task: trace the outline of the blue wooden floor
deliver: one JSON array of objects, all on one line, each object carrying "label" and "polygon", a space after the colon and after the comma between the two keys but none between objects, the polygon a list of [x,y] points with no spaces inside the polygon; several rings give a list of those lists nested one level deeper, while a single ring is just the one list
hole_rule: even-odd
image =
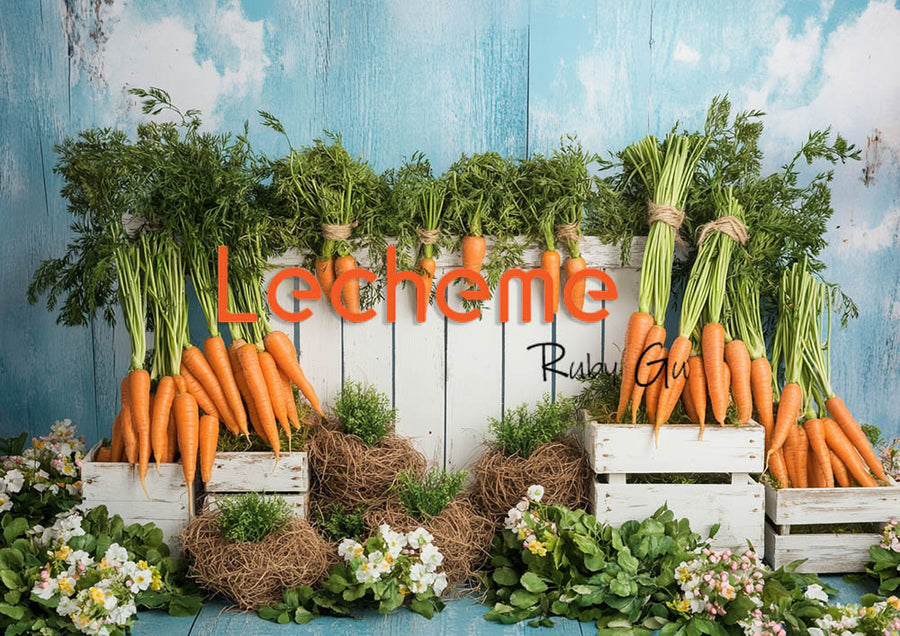
[{"label": "blue wooden floor", "polygon": [[[229,635],[254,636],[260,634],[324,634],[337,636],[442,635],[474,635],[513,636],[535,631],[524,623],[506,626],[485,621],[482,616],[488,609],[469,597],[449,601],[445,610],[430,621],[412,612],[401,610],[385,617],[371,611],[361,620],[330,618],[318,619],[306,625],[278,625],[261,619],[254,614],[241,614],[228,611],[226,604],[220,601],[213,601],[206,604],[198,617],[174,618],[160,612],[142,612],[133,632],[137,636],[163,634],[170,636],[192,635],[197,636]],[[863,594],[875,591],[876,585],[868,580],[862,583],[847,583],[839,576],[823,576],[824,580],[841,592],[832,602],[848,603],[858,601]],[[556,625],[551,633],[555,636],[586,636],[595,633],[594,625],[555,618]]]}]

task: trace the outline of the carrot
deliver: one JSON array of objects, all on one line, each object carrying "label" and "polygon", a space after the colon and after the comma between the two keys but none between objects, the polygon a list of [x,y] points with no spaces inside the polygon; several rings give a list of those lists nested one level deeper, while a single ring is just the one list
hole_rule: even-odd
[{"label": "carrot", "polygon": [[842,460],[837,456],[833,450],[829,449],[829,454],[830,462],[834,476],[834,479],[840,487],[851,487],[851,480],[846,467]]},{"label": "carrot", "polygon": [[805,428],[809,441],[811,451],[822,474],[825,487],[834,488],[834,476],[831,465],[829,449],[825,440],[824,425],[820,419],[813,418],[806,421]]},{"label": "carrot", "polygon": [[103,446],[98,448],[94,458],[96,462],[112,462],[112,451],[111,447]]},{"label": "carrot", "polygon": [[234,372],[236,382],[246,402],[249,419],[254,432],[264,440],[270,443],[266,434],[260,425],[257,410],[242,370],[239,359],[238,354],[239,349],[247,343],[243,340],[238,340],[234,341],[228,350],[229,357],[231,361]]},{"label": "carrot", "polygon": [[[651,384],[646,388],[646,407],[651,424],[656,420],[661,395],[666,380],[665,373],[659,373]],[[660,356],[665,359],[667,355],[667,350],[663,348]],[[658,424],[656,430],[658,433]]]},{"label": "carrot", "polygon": [[320,416],[325,417],[318,398],[311,384],[307,379],[298,361],[296,350],[292,342],[285,333],[275,330],[264,337],[265,350],[270,353],[275,360],[279,368],[286,373],[288,377],[300,390],[313,408]]},{"label": "carrot", "polygon": [[[636,379],[633,390],[632,401],[632,424],[636,423],[637,413],[640,407],[644,393],[652,378],[654,373],[665,375],[665,368],[664,359],[660,362],[658,355],[659,351],[663,349],[663,344],[665,340],[665,328],[660,325],[653,325],[647,332],[646,340],[642,345],[639,363],[636,372]],[[664,366],[659,367],[660,363]]]},{"label": "carrot", "polygon": [[138,458],[139,476],[144,493],[149,497],[146,487],[145,480],[148,469],[151,450],[150,437],[150,377],[148,371],[141,369],[135,369],[129,375],[129,393],[131,402],[132,420],[138,443]]},{"label": "carrot", "polygon": [[292,426],[296,429],[300,427],[299,415],[291,383],[284,371],[278,369],[279,376],[283,389],[283,393],[287,410],[287,416]]},{"label": "carrot", "polygon": [[120,385],[121,410],[122,420],[122,432],[124,451],[126,457],[129,464],[134,466],[138,459],[138,444],[132,420],[132,415],[128,375],[122,381]]},{"label": "carrot", "polygon": [[689,373],[688,362],[692,347],[690,339],[679,335],[673,343],[667,357],[666,372],[659,400],[655,422],[657,428],[668,420],[684,388]]},{"label": "carrot", "polygon": [[204,353],[221,386],[234,421],[241,433],[245,434],[248,432],[246,415],[238,388],[236,384],[226,348],[221,336],[207,338],[204,343]]},{"label": "carrot", "polygon": [[230,429],[239,428],[229,406],[221,385],[209,363],[198,347],[191,346],[182,353],[182,364],[200,383],[214,404],[220,418]]},{"label": "carrot", "polygon": [[422,258],[419,262],[419,267],[423,272],[421,276],[425,284],[426,292],[430,297],[436,268],[436,261],[431,258]]},{"label": "carrot", "polygon": [[702,356],[691,356],[688,360],[689,367],[688,382],[691,386],[690,390],[692,399],[700,426],[700,439],[702,439],[705,426],[707,403],[706,382]]},{"label": "carrot", "polygon": [[699,420],[694,402],[691,393],[691,384],[689,380],[685,385],[681,397],[685,411],[692,422],[699,425]]},{"label": "carrot", "polygon": [[731,374],[731,391],[737,408],[739,424],[746,425],[752,416],[753,404],[751,384],[751,360],[746,345],[740,340],[734,339],[725,346],[725,359]]},{"label": "carrot", "polygon": [[[180,374],[175,374],[173,378],[176,388],[176,394],[184,392],[188,392],[188,390],[184,376]],[[199,383],[196,384],[199,386]],[[198,403],[199,406],[199,400]]]},{"label": "carrot", "polygon": [[779,450],[773,452],[768,461],[768,470],[770,474],[778,483],[781,488],[789,488],[789,476],[785,458],[780,448]]},{"label": "carrot", "polygon": [[797,487],[797,474],[798,468],[797,461],[797,457],[794,451],[795,437],[793,433],[794,428],[792,426],[791,433],[780,451],[783,457],[789,481],[784,484],[790,484],[790,487]]},{"label": "carrot", "polygon": [[199,409],[195,398],[188,393],[180,393],[174,400],[173,408],[176,423],[178,444],[181,455],[183,473],[188,490],[189,498],[189,513],[192,517],[194,513],[194,504],[193,489],[196,472],[197,457],[199,441]]},{"label": "carrot", "polygon": [[[567,281],[580,271],[586,269],[586,263],[583,257],[568,257],[565,262],[565,275]],[[572,292],[572,299],[573,305],[579,309],[583,309],[584,304],[586,283],[583,278],[574,285]]]},{"label": "carrot", "polygon": [[835,421],[830,418],[824,418],[825,440],[829,447],[842,461],[848,471],[861,486],[868,487],[876,487],[878,482],[867,472],[865,464],[854,445]]},{"label": "carrot", "polygon": [[328,259],[316,258],[316,275],[324,295],[327,300],[330,296],[335,277],[334,264],[332,259]]},{"label": "carrot", "polygon": [[[549,249],[542,252],[541,261],[541,269],[545,271],[549,275],[551,282],[552,303],[553,313],[557,313],[559,305],[560,281],[560,256],[558,251]],[[545,289],[545,295],[548,290]]]},{"label": "carrot", "polygon": [[[180,371],[180,375],[185,385],[186,391],[192,395],[198,403],[198,407],[205,413],[221,419],[220,415],[212,400],[200,383],[182,362]],[[238,434],[238,430],[235,426],[234,430],[230,429],[234,434]]]},{"label": "carrot", "polygon": [[124,441],[122,429],[122,415],[121,410],[114,419],[111,443],[111,461],[116,462],[122,462],[124,455]]},{"label": "carrot", "polygon": [[817,456],[813,453],[810,453],[807,468],[807,473],[808,487],[815,488],[822,488],[826,487],[825,477],[821,467],[818,462]]},{"label": "carrot", "polygon": [[[359,279],[354,278],[347,281],[344,285],[341,291],[341,297],[344,305],[348,311],[355,313],[359,313],[360,304]],[[350,255],[346,256],[340,256],[334,259],[334,273],[336,278],[345,272],[350,270],[356,267],[356,262],[353,256]]]},{"label": "carrot", "polygon": [[761,357],[752,361],[750,371],[752,395],[759,421],[765,428],[766,450],[769,446],[774,428],[773,407],[772,376],[771,366],[767,358]]},{"label": "carrot", "polygon": [[273,449],[277,461],[280,456],[280,444],[277,427],[270,397],[259,359],[259,353],[255,345],[245,344],[238,349],[238,357],[244,378],[256,408],[259,421]]},{"label": "carrot", "polygon": [[199,453],[201,476],[202,483],[209,483],[214,462],[219,433],[219,420],[209,415],[205,415],[199,418],[198,434],[199,438]]},{"label": "carrot", "polygon": [[165,463],[171,463],[175,461],[175,457],[178,449],[177,436],[177,427],[175,421],[174,412],[170,410],[169,422],[167,429],[167,439],[166,456],[164,460]]},{"label": "carrot", "polygon": [[[731,373],[729,368],[726,363],[722,368],[724,375],[724,383],[723,383],[726,388],[726,400],[729,398],[729,393],[728,389],[731,384]],[[726,401],[726,413],[727,411],[727,406],[728,402]],[[724,421],[720,424],[724,427]]]},{"label": "carrot", "polygon": [[635,374],[648,332],[653,325],[653,318],[649,313],[641,312],[633,312],[629,320],[625,334],[625,342],[622,355],[622,381],[616,419],[620,422],[627,409],[628,404],[631,399],[635,384]]},{"label": "carrot", "polygon": [[796,421],[800,413],[802,398],[802,389],[797,383],[787,383],[782,391],[777,413],[775,425],[769,450],[767,452],[767,461],[770,454],[783,446],[790,432],[790,428]]},{"label": "carrot", "polygon": [[796,467],[797,465],[797,479],[796,487],[805,488],[809,488],[808,477],[808,466],[809,444],[808,437],[803,427],[799,424],[795,424],[794,429],[794,433],[796,441],[794,448]]},{"label": "carrot", "polygon": [[834,396],[827,400],[825,404],[827,411],[840,427],[846,436],[856,448],[868,467],[876,477],[884,482],[888,481],[882,465],[868,439],[840,397]]},{"label": "carrot", "polygon": [[277,421],[285,432],[290,441],[292,431],[291,425],[288,419],[283,387],[277,366],[271,355],[267,352],[263,351],[258,354],[259,363],[267,388],[273,411]]},{"label": "carrot", "polygon": [[[486,252],[486,243],[483,236],[465,236],[462,240],[462,244],[461,248],[462,254],[462,267],[470,270],[476,273],[480,273]],[[469,285],[475,285],[474,281],[469,280]]]},{"label": "carrot", "polygon": [[707,381],[708,393],[712,408],[714,418],[720,425],[724,424],[729,399],[728,395],[729,385],[725,383],[724,360],[724,327],[718,323],[708,323],[703,327],[701,339],[701,349],[703,358],[705,375]]},{"label": "carrot", "polygon": [[150,425],[150,440],[157,469],[159,473],[161,463],[165,460],[167,450],[169,415],[176,392],[175,380],[170,376],[163,376],[158,383],[152,413]]}]

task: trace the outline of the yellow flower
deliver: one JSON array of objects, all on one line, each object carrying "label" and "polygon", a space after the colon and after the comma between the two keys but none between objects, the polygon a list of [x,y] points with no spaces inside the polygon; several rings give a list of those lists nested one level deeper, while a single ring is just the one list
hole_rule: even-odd
[{"label": "yellow flower", "polygon": [[78,613],[80,614],[73,615],[72,619],[76,626],[82,627],[86,627],[91,621],[90,617],[83,613]]},{"label": "yellow flower", "polygon": [[64,560],[72,553],[72,549],[67,545],[63,545],[62,547],[57,550],[54,554],[54,558],[58,560]]},{"label": "yellow flower", "polygon": [[681,566],[676,569],[676,578],[679,583],[685,583],[691,578],[691,574],[688,570],[686,566]]},{"label": "yellow flower", "polygon": [[518,539],[520,540],[524,540],[526,536],[526,531],[522,528],[521,527],[518,531]]},{"label": "yellow flower", "polygon": [[63,578],[58,581],[59,590],[68,596],[72,595],[74,591],[74,587],[70,578]]},{"label": "yellow flower", "polygon": [[149,568],[148,564],[145,560],[141,560],[136,563],[138,569],[147,569]]},{"label": "yellow flower", "polygon": [[886,599],[886,601],[889,605],[896,610],[900,609],[900,599],[895,596],[891,596]]},{"label": "yellow flower", "polygon": [[151,581],[150,587],[155,591],[161,590],[162,584],[161,577],[157,574],[154,574]]},{"label": "yellow flower", "polygon": [[105,594],[103,590],[95,586],[90,588],[90,596],[93,601],[98,604],[102,604],[105,599]]},{"label": "yellow flower", "polygon": [[534,540],[529,543],[528,546],[529,551],[540,556],[545,556],[547,552],[546,547],[540,541]]},{"label": "yellow flower", "polygon": [[682,600],[675,602],[674,605],[675,610],[682,613],[689,613],[691,606],[690,601],[686,599],[682,599]]},{"label": "yellow flower", "polygon": [[400,583],[399,587],[399,591],[402,595],[406,595],[410,592],[409,588],[405,585]]}]

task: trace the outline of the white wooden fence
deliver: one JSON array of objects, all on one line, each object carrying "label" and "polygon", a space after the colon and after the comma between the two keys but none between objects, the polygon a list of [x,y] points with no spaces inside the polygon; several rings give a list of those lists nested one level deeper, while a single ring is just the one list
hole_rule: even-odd
[{"label": "white wooden fence", "polygon": [[[426,322],[416,323],[412,286],[398,289],[396,323],[387,323],[384,303],[374,308],[378,315],[365,323],[353,323],[341,319],[325,299],[301,304],[314,314],[302,323],[286,323],[273,317],[273,326],[291,335],[300,353],[301,364],[324,404],[330,404],[346,380],[363,381],[388,394],[398,412],[397,433],[413,438],[428,458],[438,465],[454,469],[466,467],[477,458],[487,437],[488,418],[499,418],[506,408],[537,401],[544,394],[573,396],[581,390],[581,381],[570,376],[587,372],[599,362],[611,368],[619,359],[627,319],[637,306],[639,268],[644,246],[644,238],[634,240],[628,265],[622,267],[619,247],[604,245],[590,236],[580,244],[588,266],[605,270],[615,283],[619,297],[610,301],[585,300],[585,310],[592,311],[604,306],[610,314],[600,323],[579,322],[567,314],[560,298],[560,310],[553,323],[543,323],[542,294],[538,283],[532,295],[532,322],[521,322],[521,284],[510,284],[510,321],[502,325],[492,299],[485,304],[481,320],[461,324],[445,318],[434,304],[428,307]],[[291,281],[283,281],[276,292],[283,308],[297,307]],[[448,254],[438,260],[435,281],[452,268],[460,267],[459,254]],[[287,254],[271,262],[276,268],[298,266],[302,260],[298,254]],[[545,372],[542,363],[559,357],[564,346],[565,356],[554,365],[558,373]],[[540,262],[538,250],[526,251],[526,263],[536,267]],[[451,287],[450,306],[460,310],[460,300]],[[588,289],[599,289],[597,281],[588,281]]]}]

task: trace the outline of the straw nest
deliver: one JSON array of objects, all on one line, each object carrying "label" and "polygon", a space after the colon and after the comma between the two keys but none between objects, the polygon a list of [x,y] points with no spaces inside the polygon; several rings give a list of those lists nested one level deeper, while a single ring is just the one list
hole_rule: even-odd
[{"label": "straw nest", "polygon": [[400,532],[410,532],[419,527],[423,527],[434,536],[434,544],[444,557],[442,570],[448,576],[449,590],[471,579],[487,559],[494,532],[493,522],[479,514],[469,499],[462,497],[453,500],[439,515],[420,521],[408,515],[396,499],[390,499],[383,505],[370,509],[366,514],[366,522],[371,532],[375,532],[380,525],[386,523],[394,530]]},{"label": "straw nest", "polygon": [[426,459],[408,440],[391,433],[382,438],[377,446],[368,447],[356,436],[346,434],[330,426],[323,425],[318,427],[309,442],[308,451],[314,482],[313,489],[321,502],[337,502],[349,508],[360,504],[371,505],[375,502],[384,500],[398,473],[404,471],[411,471],[417,475],[423,474],[426,467]]},{"label": "straw nest", "polygon": [[261,606],[282,601],[283,590],[303,585],[313,585],[323,577],[333,559],[330,555],[331,548],[315,529],[302,519],[291,518],[284,530],[270,534],[261,542],[230,542],[222,534],[219,528],[217,511],[208,511],[193,520],[182,533],[184,550],[192,560],[191,575],[206,588],[225,597],[234,603],[243,611],[255,611]]},{"label": "straw nest", "polygon": [[482,454],[474,469],[475,477],[470,491],[472,500],[481,514],[490,519],[495,526],[499,526],[508,512],[525,494],[529,485],[538,484],[544,487],[543,503],[564,505],[571,508],[583,508],[587,503],[590,470],[582,447],[574,437],[564,437],[540,446],[527,458],[506,455],[501,449],[493,448]]}]

